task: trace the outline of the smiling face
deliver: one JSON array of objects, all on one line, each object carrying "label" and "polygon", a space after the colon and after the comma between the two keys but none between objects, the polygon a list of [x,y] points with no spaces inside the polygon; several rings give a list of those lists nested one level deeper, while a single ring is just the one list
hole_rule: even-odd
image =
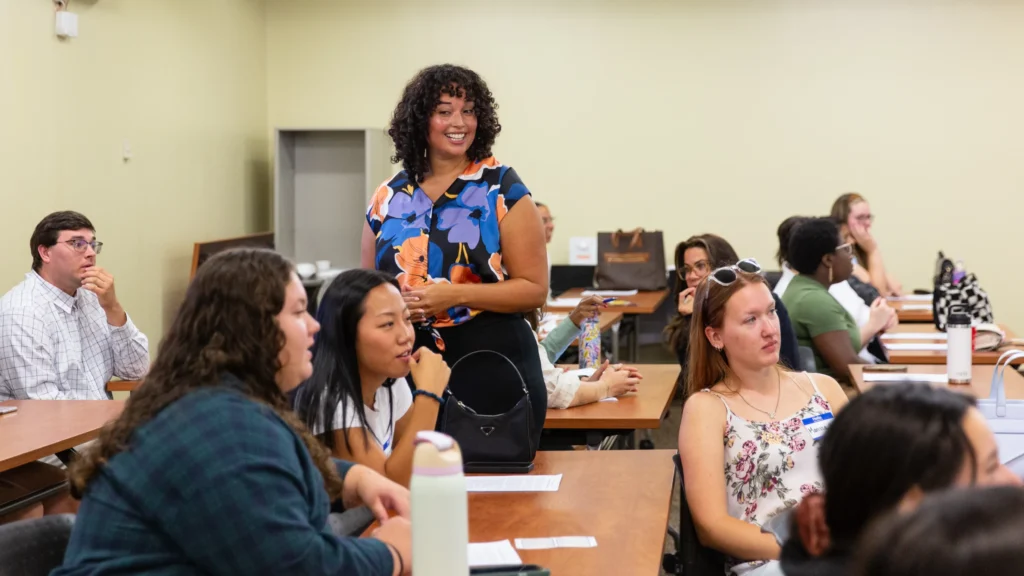
[{"label": "smiling face", "polygon": [[357,359],[364,382],[406,377],[410,372],[409,362],[415,337],[408,309],[399,290],[390,284],[382,284],[369,292],[363,302],[363,314],[358,323],[356,349]]},{"label": "smiling face", "polygon": [[725,305],[723,318],[720,328],[707,327],[705,331],[708,338],[714,347],[724,349],[729,359],[730,365],[741,364],[753,369],[776,365],[779,361],[780,345],[780,328],[774,299],[768,287],[762,282],[751,282],[734,292]]},{"label": "smiling face", "polygon": [[473,142],[476,134],[477,120],[475,113],[475,104],[461,97],[441,93],[440,102],[432,113],[429,121],[428,138],[428,147],[432,156],[442,158],[453,158],[465,156]]}]

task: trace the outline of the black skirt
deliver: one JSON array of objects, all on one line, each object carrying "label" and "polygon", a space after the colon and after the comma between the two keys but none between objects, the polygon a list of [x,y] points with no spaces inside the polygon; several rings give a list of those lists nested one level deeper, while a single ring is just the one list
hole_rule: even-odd
[{"label": "black skirt", "polygon": [[[529,325],[522,315],[483,312],[474,318],[457,326],[434,329],[417,326],[415,348],[424,346],[440,354],[451,368],[469,353],[486,350],[499,353],[511,360],[511,365],[491,354],[476,356],[468,359],[453,372],[453,381],[449,384],[458,392],[457,396],[460,401],[480,413],[497,414],[506,412],[522,398],[522,384],[519,379],[525,382],[531,405],[534,443],[538,444],[545,421],[547,406],[547,392],[543,378],[537,341]],[[443,341],[444,351],[439,350],[434,334],[435,329]],[[411,375],[408,382],[415,388]],[[439,424],[444,413],[439,412]]]}]

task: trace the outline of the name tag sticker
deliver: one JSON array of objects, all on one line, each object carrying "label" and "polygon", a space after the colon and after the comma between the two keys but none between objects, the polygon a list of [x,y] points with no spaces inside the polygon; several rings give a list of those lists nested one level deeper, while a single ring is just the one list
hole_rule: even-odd
[{"label": "name tag sticker", "polygon": [[833,421],[834,417],[833,413],[830,411],[825,413],[806,418],[801,421],[815,441],[821,440],[824,436],[826,431]]}]

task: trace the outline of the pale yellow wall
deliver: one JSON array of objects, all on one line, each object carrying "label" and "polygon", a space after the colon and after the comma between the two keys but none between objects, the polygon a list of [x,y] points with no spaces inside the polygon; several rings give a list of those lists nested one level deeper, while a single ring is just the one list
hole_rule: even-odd
[{"label": "pale yellow wall", "polygon": [[769,262],[776,248],[775,228],[787,215],[826,213],[836,195],[853,189],[867,195],[877,216],[876,231],[888,263],[908,287],[927,286],[937,249],[963,257],[992,295],[998,319],[1024,332],[1023,272],[1010,253],[1022,218],[1021,171],[1024,143],[1024,2],[915,0],[705,0],[392,0],[358,1],[268,0],[268,124],[274,126],[384,126],[406,80],[423,66],[448,61],[469,65],[485,77],[500,103],[504,129],[495,152],[516,168],[538,199],[550,204],[557,219],[553,258],[565,261],[569,236],[638,225],[665,230],[668,253],[678,240],[697,232],[717,232],[731,240],[740,254]]},{"label": "pale yellow wall", "polygon": [[[22,279],[31,264],[28,242],[34,225],[49,211],[72,208],[88,215],[106,246],[98,261],[115,275],[118,295],[136,323],[156,344],[184,294],[194,242],[265,230],[270,228],[266,116],[265,12],[262,0],[72,0],[71,9],[79,15],[80,38],[61,42],[53,35],[53,4],[47,0],[0,0],[0,247],[0,294]],[[135,157],[126,163],[121,160],[122,141],[129,140]]]}]

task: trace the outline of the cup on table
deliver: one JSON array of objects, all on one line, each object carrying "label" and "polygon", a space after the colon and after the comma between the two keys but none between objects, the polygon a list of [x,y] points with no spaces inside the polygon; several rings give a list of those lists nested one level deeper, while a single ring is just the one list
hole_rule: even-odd
[{"label": "cup on table", "polygon": [[317,272],[317,268],[313,263],[304,262],[296,264],[296,271],[301,279],[309,279],[313,277]]},{"label": "cup on table", "polygon": [[318,260],[315,262],[316,266],[316,270],[320,273],[326,272],[326,271],[330,270],[331,266],[331,262],[328,260]]}]

